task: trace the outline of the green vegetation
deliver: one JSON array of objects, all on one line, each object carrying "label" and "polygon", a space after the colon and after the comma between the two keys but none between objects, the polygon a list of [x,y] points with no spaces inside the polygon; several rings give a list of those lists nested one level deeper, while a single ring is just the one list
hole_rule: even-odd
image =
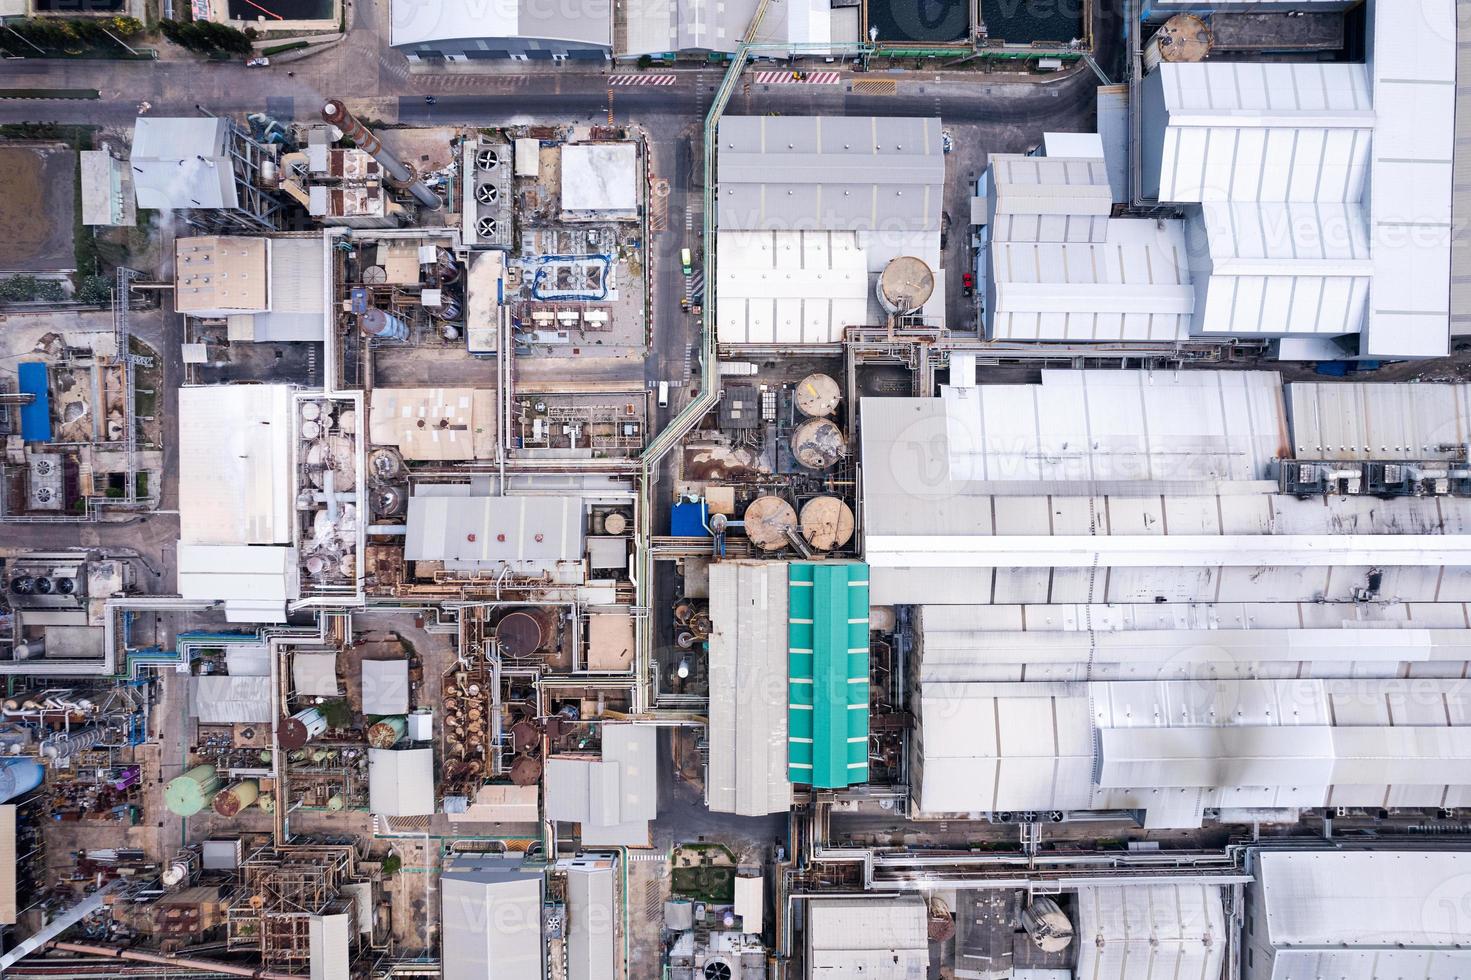
[{"label": "green vegetation", "polygon": [[352,711],[346,699],[339,699],[322,703],[319,708],[331,729],[344,729],[350,726],[352,719]]},{"label": "green vegetation", "polygon": [[160,30],[168,40],[189,50],[202,54],[247,55],[252,53],[252,43],[257,34],[253,28],[242,31],[226,25],[208,21],[187,21],[164,20],[160,22]]},{"label": "green vegetation", "polygon": [[107,277],[99,275],[80,275],[75,292],[75,301],[82,304],[101,306],[110,304],[112,295],[112,283]]},{"label": "green vegetation", "polygon": [[17,302],[43,301],[48,302],[63,302],[66,298],[65,290],[61,281],[26,275],[17,275],[0,280],[0,301]]},{"label": "green vegetation", "polygon": [[295,42],[285,43],[265,48],[260,53],[264,56],[273,56],[292,51],[306,48],[310,46],[308,42],[304,41],[297,41]]},{"label": "green vegetation", "polygon": [[145,471],[135,474],[135,498],[141,500],[147,499],[148,495],[148,475]]},{"label": "green vegetation", "polygon": [[675,895],[714,904],[731,904],[734,900],[734,887],[735,869],[730,867],[715,867],[706,866],[690,868],[672,868],[671,888]]},{"label": "green vegetation", "polygon": [[134,54],[126,44],[126,40],[142,33],[144,25],[135,18],[126,15],[109,18],[88,18],[66,19],[46,17],[25,19],[8,25],[9,31],[3,40],[4,50],[15,57],[83,57],[120,59],[151,58],[153,54]]},{"label": "green vegetation", "polygon": [[637,62],[637,66],[639,70],[647,70],[653,66],[653,59],[651,55],[646,54],[639,56]]},{"label": "green vegetation", "polygon": [[391,877],[401,869],[402,865],[402,858],[397,854],[391,854],[382,861],[382,873],[385,878]]}]

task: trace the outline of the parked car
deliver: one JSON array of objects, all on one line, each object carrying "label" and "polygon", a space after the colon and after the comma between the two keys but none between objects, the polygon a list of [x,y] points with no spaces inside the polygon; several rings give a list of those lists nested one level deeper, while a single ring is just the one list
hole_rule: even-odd
[{"label": "parked car", "polygon": [[268,67],[270,63],[269,57],[261,57],[253,58],[245,62],[246,67]]},{"label": "parked car", "polygon": [[962,275],[962,283],[963,295],[967,297],[973,296],[975,287],[974,274],[967,272]]}]

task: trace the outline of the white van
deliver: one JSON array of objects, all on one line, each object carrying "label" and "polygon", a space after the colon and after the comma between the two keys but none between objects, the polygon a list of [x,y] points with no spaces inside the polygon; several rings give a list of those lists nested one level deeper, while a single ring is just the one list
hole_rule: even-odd
[{"label": "white van", "polygon": [[669,383],[666,381],[660,381],[658,387],[658,398],[657,403],[659,408],[664,408],[668,407],[669,401]]}]

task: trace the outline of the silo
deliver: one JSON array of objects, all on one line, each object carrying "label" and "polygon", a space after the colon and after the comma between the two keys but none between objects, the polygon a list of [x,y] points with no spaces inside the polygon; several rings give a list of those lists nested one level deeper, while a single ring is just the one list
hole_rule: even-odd
[{"label": "silo", "polygon": [[744,515],[744,525],[748,539],[755,545],[763,550],[776,550],[788,545],[787,531],[797,527],[797,515],[792,506],[780,497],[762,496],[753,501],[747,508]]},{"label": "silo", "polygon": [[170,812],[183,817],[193,816],[203,810],[211,801],[223,782],[213,765],[201,764],[169,782],[165,790],[165,802]]},{"label": "silo", "polygon": [[301,710],[290,717],[282,720],[279,727],[279,739],[281,746],[289,750],[301,748],[312,739],[326,731],[328,726],[325,717],[319,709],[314,707]]},{"label": "silo", "polygon": [[496,627],[496,639],[505,655],[513,657],[527,657],[552,645],[556,635],[556,612],[543,608],[530,608],[509,613],[500,620]]},{"label": "silo", "polygon": [[232,817],[256,802],[260,796],[258,780],[248,779],[235,783],[216,794],[213,800],[213,808],[216,814],[225,817]]},{"label": "silo", "polygon": [[1142,53],[1144,70],[1151,71],[1162,62],[1181,63],[1193,63],[1205,60],[1213,45],[1213,36],[1209,27],[1201,17],[1190,13],[1181,13],[1170,17],[1146,43]]},{"label": "silo", "polygon": [[44,768],[39,762],[28,758],[9,758],[0,763],[0,803],[4,802],[31,791],[40,786],[44,779]]},{"label": "silo", "polygon": [[840,428],[828,418],[814,418],[804,423],[795,430],[791,439],[791,449],[799,464],[812,469],[825,469],[834,465],[846,452],[846,441]]},{"label": "silo", "polygon": [[406,730],[406,720],[402,717],[385,717],[374,724],[367,730],[367,740],[370,747],[382,749],[390,748],[402,738]]},{"label": "silo", "polygon": [[379,308],[373,308],[368,310],[359,317],[359,325],[364,336],[375,339],[394,341],[405,341],[408,336],[408,327],[403,319]]},{"label": "silo", "polygon": [[827,374],[813,373],[804,378],[795,386],[795,403],[798,410],[804,415],[810,418],[826,417],[833,414],[841,400],[841,391],[837,381]]},{"label": "silo", "polygon": [[911,256],[900,256],[890,260],[879,277],[877,293],[880,304],[886,312],[895,315],[906,315],[919,310],[932,295],[935,287],[934,273],[924,260]]},{"label": "silo", "polygon": [[811,499],[802,506],[800,517],[801,530],[804,537],[812,547],[824,551],[843,546],[852,538],[855,525],[853,510],[839,497],[826,495]]}]

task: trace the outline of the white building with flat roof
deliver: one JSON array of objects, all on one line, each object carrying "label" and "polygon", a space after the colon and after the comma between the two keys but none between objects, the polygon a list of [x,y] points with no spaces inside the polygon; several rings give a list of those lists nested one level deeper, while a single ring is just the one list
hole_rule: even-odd
[{"label": "white building with flat roof", "polygon": [[[1224,810],[1261,806],[1284,813],[1315,806],[1446,806],[1471,788],[1460,712],[1471,649],[1463,628],[1471,606],[1471,469],[1464,446],[1471,426],[1471,387],[1463,385],[1283,384],[1273,372],[1043,372],[1042,384],[954,387],[931,399],[865,399],[860,403],[865,554],[874,604],[912,606],[912,676],[919,733],[912,762],[916,812],[1135,809],[1154,826],[1194,826]],[[1392,469],[1401,483],[1374,491],[1363,475]],[[1299,479],[1326,468],[1336,476],[1321,487]]]},{"label": "white building with flat roof", "polygon": [[226,385],[179,388],[179,508],[180,536],[177,554],[178,588],[185,600],[224,601],[227,618],[233,622],[284,622],[286,604],[301,595],[294,542],[292,425],[292,387],[284,385]]},{"label": "white building with flat roof", "polygon": [[1247,888],[1242,968],[1244,980],[1293,980],[1307,976],[1365,980],[1386,976],[1441,978],[1464,976],[1471,966],[1465,918],[1468,881],[1471,877],[1471,851],[1334,850],[1254,851],[1255,879]]}]

